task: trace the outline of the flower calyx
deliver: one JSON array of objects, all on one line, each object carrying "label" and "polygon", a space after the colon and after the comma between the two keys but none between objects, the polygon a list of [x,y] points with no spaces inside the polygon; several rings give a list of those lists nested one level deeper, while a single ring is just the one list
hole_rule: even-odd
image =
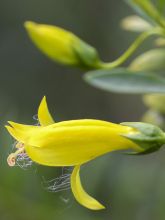
[{"label": "flower calyx", "polygon": [[158,127],[154,125],[146,123],[138,122],[125,122],[120,124],[128,126],[135,128],[137,131],[137,133],[136,134],[132,134],[122,135],[125,137],[129,139],[140,146],[142,150],[143,151],[141,151],[137,153],[130,153],[128,154],[139,155],[148,154],[156,151],[160,149],[165,143],[165,133]]}]

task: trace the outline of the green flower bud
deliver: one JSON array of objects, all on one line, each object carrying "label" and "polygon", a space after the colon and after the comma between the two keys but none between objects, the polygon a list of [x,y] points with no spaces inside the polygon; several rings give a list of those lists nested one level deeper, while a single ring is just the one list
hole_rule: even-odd
[{"label": "green flower bud", "polygon": [[96,49],[86,43],[72,33],[61,28],[55,26],[42,24],[38,24],[33,22],[28,21],[30,22],[25,22],[25,27],[31,39],[36,46],[45,54],[50,58],[58,62],[63,64],[76,66],[86,68],[98,68],[100,64],[100,61]]},{"label": "green flower bud", "polygon": [[132,141],[140,146],[143,150],[136,154],[147,154],[156,151],[165,144],[165,133],[158,127],[154,125],[146,123],[138,122],[126,122],[121,124],[124,125],[135,128],[138,131],[137,134],[131,134],[123,135]]}]

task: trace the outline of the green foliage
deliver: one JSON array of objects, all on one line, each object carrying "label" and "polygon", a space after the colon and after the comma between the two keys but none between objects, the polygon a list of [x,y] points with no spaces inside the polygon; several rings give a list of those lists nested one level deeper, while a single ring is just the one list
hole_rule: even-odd
[{"label": "green foliage", "polygon": [[140,72],[134,72],[125,68],[115,68],[117,69],[107,70],[101,70],[91,71],[85,74],[84,78],[87,82],[96,87],[110,92],[123,93],[141,94],[146,93],[165,93],[165,80],[164,78],[150,73]]},{"label": "green foliage", "polygon": [[149,19],[157,24],[164,28],[165,26],[165,22],[161,14],[157,9],[152,3],[150,0],[129,0],[129,1],[133,7],[137,7],[140,11],[141,12],[142,10],[142,15],[144,14],[147,19],[149,16]]},{"label": "green foliage", "polygon": [[158,8],[161,13],[163,13],[165,5],[165,1],[163,0],[158,0]]},{"label": "green foliage", "polygon": [[[139,6],[141,5],[137,4],[134,0],[125,0],[128,5],[140,16],[146,20],[148,20],[148,21],[153,23],[153,21],[149,15],[142,9],[143,8]],[[141,0],[144,1],[146,0]]]}]

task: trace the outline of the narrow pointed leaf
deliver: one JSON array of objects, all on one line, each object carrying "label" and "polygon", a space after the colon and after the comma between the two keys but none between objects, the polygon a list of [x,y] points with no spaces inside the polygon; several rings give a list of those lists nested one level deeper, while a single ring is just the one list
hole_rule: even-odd
[{"label": "narrow pointed leaf", "polygon": [[163,14],[165,6],[165,1],[163,0],[158,0],[158,7],[159,11]]},{"label": "narrow pointed leaf", "polygon": [[148,16],[148,14],[138,5],[132,0],[125,0],[126,3],[139,15],[146,20],[153,24],[154,24],[154,23],[150,16]]},{"label": "narrow pointed leaf", "polygon": [[116,68],[118,69],[108,70],[101,70],[91,71],[87,73],[84,75],[84,79],[90,84],[96,87],[110,92],[121,93],[141,94],[150,93],[165,93],[165,80],[163,77],[155,75],[150,73],[140,72],[134,72],[124,68]]}]

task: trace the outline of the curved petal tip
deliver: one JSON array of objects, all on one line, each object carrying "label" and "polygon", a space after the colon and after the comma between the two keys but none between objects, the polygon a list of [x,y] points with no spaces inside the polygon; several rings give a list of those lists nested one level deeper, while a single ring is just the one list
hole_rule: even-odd
[{"label": "curved petal tip", "polygon": [[42,99],[38,109],[38,118],[41,125],[42,126],[46,126],[54,123],[54,121],[49,111],[46,99],[46,97],[45,95]]},{"label": "curved petal tip", "polygon": [[71,176],[71,188],[76,200],[82,205],[87,208],[93,210],[99,210],[104,209],[106,208],[95,199],[85,192],[85,191],[82,186],[80,178],[80,173],[79,175],[80,169],[80,165],[77,166],[76,165]]}]

